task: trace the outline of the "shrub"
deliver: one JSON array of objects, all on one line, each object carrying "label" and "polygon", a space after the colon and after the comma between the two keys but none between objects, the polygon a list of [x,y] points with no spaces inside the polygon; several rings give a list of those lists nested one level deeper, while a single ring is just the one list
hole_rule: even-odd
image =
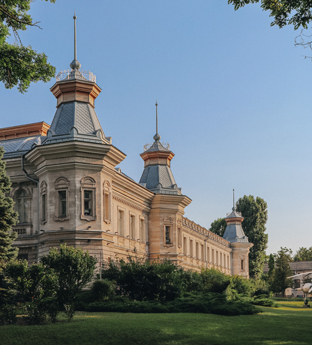
[{"label": "shrub", "polygon": [[76,249],[72,247],[67,247],[66,244],[60,246],[59,250],[56,248],[51,249],[48,255],[41,258],[41,262],[47,266],[53,269],[56,273],[58,285],[57,293],[57,297],[60,308],[64,308],[69,320],[74,316],[74,304],[77,294],[91,281],[95,267],[96,261],[88,252],[84,252],[80,249]]},{"label": "shrub", "polygon": [[116,286],[115,282],[106,279],[102,280],[97,280],[93,283],[91,291],[91,295],[93,300],[96,301],[103,301],[108,299],[114,295]]},{"label": "shrub", "polygon": [[15,324],[17,320],[16,313],[16,308],[14,305],[10,304],[4,304],[0,309],[0,324]]},{"label": "shrub", "polygon": [[201,271],[201,275],[203,284],[203,291],[206,292],[216,292],[220,293],[226,290],[226,289],[230,283],[230,277],[219,271],[214,269],[206,269]]},{"label": "shrub", "polygon": [[183,270],[169,260],[164,261],[160,263],[152,263],[147,260],[147,261],[136,260],[129,257],[129,262],[125,263],[122,259],[119,263],[111,262],[105,264],[102,276],[107,279],[116,282],[116,295],[128,296],[131,299],[140,301],[147,300],[155,300],[166,301],[173,300],[177,297],[181,296],[183,289],[183,283],[181,278]]}]

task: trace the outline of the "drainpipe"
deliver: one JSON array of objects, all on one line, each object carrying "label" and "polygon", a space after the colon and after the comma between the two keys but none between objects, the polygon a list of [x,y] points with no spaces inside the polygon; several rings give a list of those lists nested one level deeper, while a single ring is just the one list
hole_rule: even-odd
[{"label": "drainpipe", "polygon": [[38,220],[37,218],[38,224],[37,237],[38,241],[37,246],[37,264],[39,261],[39,243],[40,225],[40,207],[39,202],[40,196],[39,185],[39,181],[32,179],[28,174],[24,167],[24,158],[26,154],[25,154],[21,156],[21,168],[24,173],[26,178],[33,182],[37,184],[38,200]]}]

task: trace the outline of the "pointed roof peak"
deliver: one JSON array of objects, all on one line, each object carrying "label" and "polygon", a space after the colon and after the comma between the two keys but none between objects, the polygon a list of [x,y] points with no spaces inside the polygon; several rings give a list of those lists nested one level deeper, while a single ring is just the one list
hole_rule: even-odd
[{"label": "pointed roof peak", "polygon": [[74,23],[74,60],[71,62],[70,67],[74,70],[79,70],[81,67],[81,65],[77,59],[77,50],[76,33],[76,21],[77,17],[74,11],[74,17],[73,15]]},{"label": "pointed roof peak", "polygon": [[155,104],[156,108],[156,133],[153,138],[155,141],[156,142],[160,142],[158,141],[162,138],[161,137],[158,133],[158,106],[157,99]]}]

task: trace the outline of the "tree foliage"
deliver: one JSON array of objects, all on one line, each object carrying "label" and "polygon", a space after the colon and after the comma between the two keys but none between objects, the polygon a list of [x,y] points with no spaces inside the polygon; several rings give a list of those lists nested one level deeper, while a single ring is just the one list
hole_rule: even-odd
[{"label": "tree foliage", "polygon": [[290,268],[289,264],[292,260],[291,254],[292,254],[291,250],[284,248],[281,247],[276,256],[275,259],[276,266],[275,271],[273,285],[272,283],[273,292],[277,292],[275,293],[281,292],[284,294],[285,289],[291,286],[292,286],[292,279],[288,277],[293,275],[292,270]]},{"label": "tree foliage", "polygon": [[293,261],[312,261],[312,247],[308,248],[300,247],[298,251],[296,253],[293,258]]},{"label": "tree foliage", "polygon": [[71,310],[77,295],[92,279],[96,263],[96,259],[90,256],[88,252],[85,252],[81,249],[76,249],[72,247],[68,247],[66,244],[60,246],[59,250],[56,248],[52,248],[47,256],[41,258],[41,262],[45,265],[55,270],[57,276],[58,282],[57,298],[61,307],[69,308],[70,312],[74,312]]},{"label": "tree foliage", "polygon": [[249,242],[253,243],[253,247],[250,249],[249,260],[249,273],[251,277],[258,278],[260,277],[263,271],[264,262],[265,256],[265,250],[267,246],[268,239],[268,235],[265,233],[266,229],[266,223],[268,218],[267,211],[267,203],[260,197],[249,196],[245,196],[239,199],[236,204],[237,211],[241,212],[244,219],[242,225],[245,234],[248,238]]},{"label": "tree foliage", "polygon": [[[241,212],[244,219],[242,227],[249,241],[254,244],[250,251],[249,258],[249,272],[251,277],[260,278],[261,274],[262,274],[265,256],[265,251],[268,240],[268,235],[265,233],[266,229],[265,225],[267,221],[267,203],[259,197],[255,198],[251,196],[244,196],[237,201],[236,206],[237,211]],[[227,226],[224,218],[219,218],[212,223],[209,230],[222,237]]]},{"label": "tree foliage", "polygon": [[2,147],[0,147],[0,264],[15,258],[17,255],[17,249],[13,248],[12,245],[13,242],[16,238],[16,233],[12,232],[12,226],[16,224],[18,217],[17,212],[14,211],[13,207],[14,203],[12,199],[6,195],[10,192],[11,184],[9,177],[5,174],[5,163],[2,159],[4,151]]},{"label": "tree foliage", "polygon": [[273,22],[271,22],[271,26],[277,25],[280,29],[281,28],[287,25],[293,25],[295,30],[301,27],[306,29],[308,25],[312,18],[312,4],[311,0],[228,0],[228,3],[234,5],[234,9],[237,10],[242,7],[248,4],[253,3],[260,3],[263,10],[270,12],[270,17],[274,18]]},{"label": "tree foliage", "polygon": [[226,229],[227,225],[227,224],[224,218],[218,218],[218,219],[212,222],[209,230],[214,233],[222,237]]},{"label": "tree foliage", "polygon": [[[10,89],[18,84],[18,90],[22,93],[27,90],[31,82],[43,81],[47,83],[55,74],[55,67],[51,66],[47,61],[47,56],[43,53],[38,53],[29,46],[23,46],[18,33],[19,30],[25,31],[30,26],[38,26],[38,22],[33,22],[32,18],[28,13],[32,0],[2,0],[0,3],[0,81],[4,83],[5,88]],[[16,40],[15,44],[9,44],[7,41],[13,31]],[[44,0],[54,3],[56,0]]]}]

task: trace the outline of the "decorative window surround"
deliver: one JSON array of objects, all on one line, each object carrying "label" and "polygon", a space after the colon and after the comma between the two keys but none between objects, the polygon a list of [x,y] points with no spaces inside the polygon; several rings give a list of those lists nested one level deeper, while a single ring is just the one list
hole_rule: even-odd
[{"label": "decorative window surround", "polygon": [[32,195],[29,189],[27,188],[23,188],[21,187],[16,190],[14,194],[15,208],[15,209],[19,214],[19,219],[17,225],[22,225],[31,224],[31,205]]},{"label": "decorative window surround", "polygon": [[130,212],[129,213],[129,231],[130,239],[135,240],[136,240],[136,217],[134,213]]},{"label": "decorative window surround", "polygon": [[45,181],[43,181],[40,186],[41,202],[41,225],[43,225],[47,223],[47,185]]},{"label": "decorative window surround", "polygon": [[[117,210],[117,231],[119,235],[123,236],[125,235],[125,231],[124,227],[125,221],[124,217],[125,213],[123,208],[120,208],[118,205]],[[130,236],[129,237],[130,239]]]},{"label": "decorative window surround", "polygon": [[60,221],[62,222],[70,219],[69,210],[69,182],[66,178],[62,177],[59,177],[55,182],[56,197],[55,200],[55,213],[54,220],[56,221]]},{"label": "decorative window surround", "polygon": [[109,182],[110,181],[105,181],[103,185],[103,206],[104,204],[103,213],[103,217],[104,221],[106,224],[110,224],[111,222],[111,204],[112,200],[111,195],[111,186]]},{"label": "decorative window surround", "polygon": [[140,217],[140,232],[139,237],[142,242],[145,242],[145,219],[144,217]]},{"label": "decorative window surround", "polygon": [[96,184],[95,180],[91,177],[87,176],[88,177],[84,177],[81,181],[81,219],[84,220],[88,221],[92,221],[96,220],[96,188]]},{"label": "decorative window surround", "polygon": [[168,217],[164,219],[164,233],[163,246],[167,248],[169,247],[173,247],[173,240],[172,242],[173,235],[173,221],[171,217]]}]

